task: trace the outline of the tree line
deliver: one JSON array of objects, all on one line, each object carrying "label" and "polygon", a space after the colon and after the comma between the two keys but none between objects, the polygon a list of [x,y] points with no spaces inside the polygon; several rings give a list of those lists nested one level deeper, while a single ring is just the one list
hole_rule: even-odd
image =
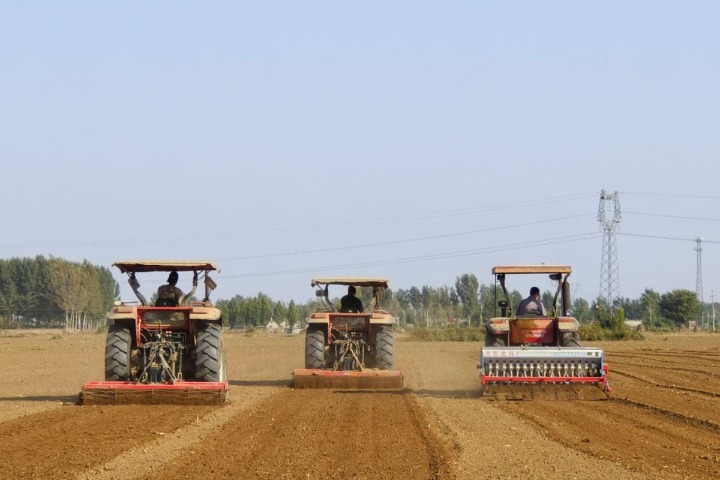
[{"label": "tree line", "polygon": [[105,314],[119,295],[119,287],[108,268],[94,266],[86,260],[82,262],[75,262],[53,257],[36,256],[35,258],[22,258],[0,259],[0,328],[24,327],[62,328],[69,331],[97,328],[105,324]]},{"label": "tree line", "polygon": [[[105,315],[119,296],[119,287],[109,269],[93,265],[89,261],[73,262],[59,258],[38,256],[34,258],[0,259],[0,328],[21,327],[62,327],[69,331],[96,328],[105,325]],[[382,307],[398,318],[398,324],[422,327],[479,326],[493,316],[499,315],[496,306],[502,295],[498,285],[479,283],[475,274],[462,274],[457,277],[454,285],[413,287],[385,291]],[[583,324],[598,319],[604,322],[611,312],[619,313],[623,318],[640,320],[649,328],[678,328],[700,318],[702,312],[710,310],[710,305],[700,303],[693,291],[675,290],[663,294],[647,288],[638,299],[618,298],[611,307],[600,298],[590,302],[581,298],[573,298],[571,314]],[[229,299],[220,299],[215,304],[223,310],[225,326],[255,328],[267,326],[271,321],[286,327],[304,326],[304,319],[321,305],[316,298],[299,303],[276,300],[261,292],[254,296],[237,295]],[[358,288],[358,295],[367,309],[373,301],[371,288]],[[512,289],[510,305],[516,306],[525,295]],[[543,304],[552,305],[554,292],[546,291],[542,293]],[[338,306],[340,297],[346,292],[339,288],[332,300]]]},{"label": "tree line", "polygon": [[[455,286],[426,286],[386,291],[381,306],[398,318],[398,324],[426,328],[457,326],[478,327],[494,316],[499,316],[497,301],[504,299],[500,287],[493,284],[480,284],[474,274],[462,274],[456,278]],[[638,299],[618,298],[611,307],[602,299],[596,299],[591,302],[582,298],[571,299],[571,314],[581,323],[589,323],[597,320],[600,327],[609,328],[625,319],[641,320],[647,328],[681,328],[698,319],[702,311],[711,309],[709,305],[701,305],[694,292],[687,290],[675,290],[662,294],[647,288]],[[254,297],[237,296],[229,300],[219,300],[216,305],[223,309],[227,325],[235,327],[263,327],[271,321],[291,327],[296,325],[304,326],[304,318],[321,307],[316,299],[300,304],[277,301],[262,293]],[[358,295],[366,309],[373,303],[372,288],[358,288]],[[509,292],[511,306],[517,306],[525,296],[515,289]],[[545,291],[541,293],[543,303],[548,307],[552,305],[555,292]],[[339,297],[346,292],[339,290],[331,300],[335,306],[339,307]]]}]

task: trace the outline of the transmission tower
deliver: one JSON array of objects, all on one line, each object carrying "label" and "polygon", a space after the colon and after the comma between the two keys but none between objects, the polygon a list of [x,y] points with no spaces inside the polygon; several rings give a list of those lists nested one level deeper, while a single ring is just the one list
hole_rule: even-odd
[{"label": "transmission tower", "polygon": [[698,236],[695,241],[697,245],[695,249],[694,249],[697,253],[696,281],[696,295],[698,300],[702,306],[703,300],[702,272],[702,239]]},{"label": "transmission tower", "polygon": [[622,220],[618,191],[616,191],[612,194],[605,191],[601,190],[598,214],[598,220],[601,224],[603,229],[603,240],[601,270],[600,289],[599,298],[605,299],[610,310],[612,313],[613,300],[619,296],[619,267],[618,263],[615,233],[618,225]]}]

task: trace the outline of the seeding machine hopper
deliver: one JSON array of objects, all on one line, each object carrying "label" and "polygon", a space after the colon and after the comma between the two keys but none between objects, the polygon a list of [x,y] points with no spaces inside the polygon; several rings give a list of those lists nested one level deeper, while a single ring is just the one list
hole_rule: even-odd
[{"label": "seeding machine hopper", "polygon": [[[572,267],[560,265],[514,265],[493,267],[492,272],[504,295],[504,299],[497,301],[501,316],[490,319],[486,326],[486,340],[481,352],[479,367],[483,395],[511,399],[606,399],[610,388],[607,376],[608,369],[604,361],[604,351],[600,348],[581,348],[578,332],[579,325],[576,319],[568,315],[570,307],[570,286],[568,279]],[[557,286],[552,305],[547,314],[523,314],[513,311],[505,282],[506,276],[518,274],[546,274]]]},{"label": "seeding machine hopper", "polygon": [[[305,368],[293,371],[293,388],[374,389],[402,389],[404,385],[402,372],[394,369],[394,350],[393,317],[379,306],[389,281],[382,279],[344,278],[321,278],[311,280],[311,286],[317,287],[316,296],[322,300],[323,309],[312,314],[307,320],[305,351]],[[329,285],[334,285],[373,288],[373,306],[369,312],[354,308],[336,308],[329,298],[328,289]]]},{"label": "seeding machine hopper", "polygon": [[[107,316],[109,326],[106,340],[104,381],[88,381],[79,396],[82,404],[220,404],[225,402],[228,390],[225,359],[222,341],[222,313],[209,301],[209,294],[217,286],[207,273],[218,269],[212,262],[198,261],[123,261],[112,264],[129,276],[129,283],[137,298],[137,302],[117,302]],[[193,286],[191,292],[176,299],[158,298],[152,306],[140,292],[136,274],[143,272],[193,272]],[[192,300],[200,276],[205,286],[205,297],[200,301]]]}]

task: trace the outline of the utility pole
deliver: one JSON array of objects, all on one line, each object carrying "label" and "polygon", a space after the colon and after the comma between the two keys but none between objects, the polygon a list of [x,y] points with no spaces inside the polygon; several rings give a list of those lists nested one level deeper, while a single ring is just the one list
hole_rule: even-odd
[{"label": "utility pole", "polygon": [[714,294],[712,290],[711,291],[712,313],[712,330],[714,333],[715,329],[715,309]]},{"label": "utility pole", "polygon": [[[601,273],[599,298],[603,298],[606,300],[611,316],[612,314],[613,300],[619,296],[619,273],[615,233],[618,225],[622,221],[622,217],[619,200],[619,195],[617,191],[612,194],[601,189],[599,208],[597,220],[601,223],[603,230],[603,237]],[[611,218],[609,218],[606,212],[606,207],[608,208],[611,203],[613,208]]]},{"label": "utility pole", "polygon": [[693,249],[697,252],[696,273],[696,295],[701,307],[701,325],[704,325],[704,304],[702,278],[702,238],[698,236],[695,240],[697,245],[695,249]]}]

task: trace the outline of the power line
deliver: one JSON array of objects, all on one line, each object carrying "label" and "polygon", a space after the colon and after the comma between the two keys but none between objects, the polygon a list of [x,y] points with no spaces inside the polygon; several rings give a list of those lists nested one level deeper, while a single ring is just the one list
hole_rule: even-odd
[{"label": "power line", "polygon": [[678,215],[661,214],[657,214],[642,212],[627,212],[626,210],[625,214],[631,214],[636,215],[656,217],[688,220],[705,221],[716,222],[720,222],[720,219],[715,218],[697,217],[682,216]]},{"label": "power line", "polygon": [[[632,237],[649,238],[665,240],[681,241],[686,242],[694,242],[697,240],[689,238],[673,237],[657,235],[636,234],[628,233],[624,233],[618,232],[617,234],[619,235]],[[708,243],[719,244],[720,241],[716,241],[703,239],[703,243]]]},{"label": "power line", "polygon": [[75,242],[47,242],[0,245],[1,248],[39,247],[43,248],[113,246],[186,242],[190,240],[214,240],[226,238],[237,238],[284,234],[292,234],[319,231],[331,229],[335,230],[347,228],[354,228],[386,224],[393,224],[483,213],[521,208],[526,208],[530,206],[544,205],[578,199],[593,195],[584,193],[549,197],[538,199],[509,203],[469,207],[460,209],[377,218],[365,219],[305,226],[283,227],[275,227],[237,232],[223,233],[207,233],[192,235],[179,235],[120,240],[98,240]]},{"label": "power line", "polygon": [[218,259],[218,261],[259,259],[265,258],[291,256],[304,254],[323,253],[348,250],[355,250],[365,248],[403,244],[455,237],[502,230],[536,225],[589,216],[595,213],[589,213],[556,218],[524,223],[459,232],[390,241],[338,247],[319,249],[304,250],[289,252],[253,255],[238,257],[231,257]]},{"label": "power line", "polygon": [[569,235],[541,240],[474,249],[393,259],[318,267],[308,267],[293,269],[264,272],[256,272],[236,275],[224,276],[223,279],[276,276],[341,269],[364,268],[385,265],[405,264],[444,259],[471,256],[487,253],[499,252],[526,248],[582,241],[599,237],[597,232]]},{"label": "power line", "polygon": [[657,193],[626,192],[621,192],[625,195],[649,196],[654,197],[670,197],[681,198],[704,199],[709,199],[720,200],[720,196],[714,195],[683,194]]}]

